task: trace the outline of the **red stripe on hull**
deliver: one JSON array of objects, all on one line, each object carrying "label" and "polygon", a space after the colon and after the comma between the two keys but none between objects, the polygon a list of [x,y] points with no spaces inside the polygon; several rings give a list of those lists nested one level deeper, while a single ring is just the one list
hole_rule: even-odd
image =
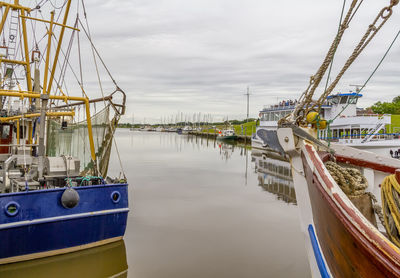
[{"label": "red stripe on hull", "polygon": [[353,165],[362,167],[366,168],[370,168],[375,170],[393,174],[397,168],[395,167],[385,165],[373,162],[357,159],[343,156],[339,155],[335,155],[336,161],[339,162],[345,163],[349,163]]},{"label": "red stripe on hull", "polygon": [[[400,277],[400,269],[398,264],[390,257],[377,248],[347,217],[340,209],[327,193],[308,164],[303,154],[302,158],[308,185],[315,227],[320,245],[326,261],[333,276],[336,277]],[[323,167],[314,154],[309,146],[306,146],[307,150],[313,163],[320,172],[323,182],[330,182],[328,178],[324,173]],[[378,241],[383,241],[376,235],[374,235]],[[344,201],[338,196],[341,202]],[[333,187],[331,183],[329,189]],[[390,250],[397,255],[394,250]]]}]

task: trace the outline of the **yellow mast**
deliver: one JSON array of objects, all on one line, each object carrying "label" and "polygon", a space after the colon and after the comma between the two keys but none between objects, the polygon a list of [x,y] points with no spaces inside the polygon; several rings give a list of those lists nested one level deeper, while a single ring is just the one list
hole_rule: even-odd
[{"label": "yellow mast", "polygon": [[70,8],[71,2],[71,0],[68,0],[62,26],[58,43],[55,55],[52,69],[48,86],[47,91],[48,92],[50,92],[52,85],[56,68],[57,63],[59,54],[61,47],[62,42],[64,34],[68,16]]},{"label": "yellow mast", "polygon": [[[27,92],[7,90],[0,90],[0,96],[18,97],[22,99],[25,98],[33,99],[31,98],[42,99],[42,105],[47,104],[48,99],[57,99],[65,101],[67,103],[69,99],[70,101],[82,101],[85,105],[88,128],[89,140],[92,160],[96,164],[96,157],[94,145],[91,120],[90,111],[89,98],[85,97],[54,96],[50,94],[55,73],[57,63],[65,30],[65,28],[75,29],[73,30],[80,30],[66,25],[71,3],[71,0],[68,0],[62,25],[54,21],[54,11],[51,12],[51,20],[49,21],[33,18],[26,16],[26,13],[30,13],[31,9],[20,5],[18,0],[14,0],[13,4],[0,1],[0,7],[6,7],[0,22],[0,33],[3,32],[5,22],[8,16],[10,9],[19,10],[21,19],[24,55],[25,60],[23,61],[0,58],[0,63],[6,63],[24,65],[26,69],[27,88]],[[36,20],[50,23],[48,34],[48,41],[45,65],[45,68],[42,94],[40,94],[33,92],[31,76],[31,71],[29,55],[27,30],[26,27],[26,20],[28,19]],[[51,43],[51,38],[53,34],[53,25],[61,26],[61,30],[49,80],[48,79],[49,66]],[[69,112],[58,112],[45,112],[43,119],[46,115],[51,116],[72,114]],[[30,133],[29,141],[31,144],[31,131]],[[32,117],[37,114],[30,114]]]}]

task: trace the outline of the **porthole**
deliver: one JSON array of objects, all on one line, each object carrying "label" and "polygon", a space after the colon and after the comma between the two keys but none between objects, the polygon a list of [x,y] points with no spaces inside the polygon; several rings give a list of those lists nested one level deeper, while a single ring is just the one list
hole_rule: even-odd
[{"label": "porthole", "polygon": [[121,196],[120,192],[116,191],[113,191],[111,194],[111,199],[113,202],[113,203],[117,204],[120,200]]},{"label": "porthole", "polygon": [[18,214],[20,207],[20,205],[16,202],[12,201],[12,202],[7,203],[5,207],[5,211],[6,215],[11,216],[16,216]]}]

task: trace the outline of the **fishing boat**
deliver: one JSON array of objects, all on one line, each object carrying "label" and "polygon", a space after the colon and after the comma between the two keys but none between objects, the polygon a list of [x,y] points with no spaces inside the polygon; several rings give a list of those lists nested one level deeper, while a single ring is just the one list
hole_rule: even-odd
[{"label": "fishing boat", "polygon": [[[389,157],[394,156],[395,152],[399,153],[400,145],[400,133],[398,133],[399,128],[394,123],[397,119],[397,115],[384,114],[380,115],[366,112],[361,112],[357,107],[357,102],[363,95],[358,93],[356,88],[356,92],[339,93],[330,95],[327,99],[321,106],[320,115],[330,123],[330,129],[322,129],[318,131],[318,138],[323,140],[367,150],[382,155]],[[269,106],[260,111],[260,124],[252,138],[252,147],[260,149],[268,149],[268,142],[275,133],[270,131],[276,131],[278,126],[278,120],[291,114],[294,110],[298,100],[281,101],[279,104]]]},{"label": "fishing boat", "polygon": [[233,128],[228,128],[219,131],[217,136],[217,140],[236,140],[237,138],[237,134],[236,136],[235,132]]},{"label": "fishing boat", "polygon": [[[67,253],[101,245],[120,240],[124,236],[129,208],[128,203],[128,185],[122,168],[120,177],[112,179],[107,176],[111,150],[115,130],[120,118],[125,112],[125,93],[120,89],[100,56],[91,36],[85,6],[79,1],[67,0],[61,7],[55,7],[46,2],[42,6],[31,1],[0,2],[2,16],[0,30],[3,40],[0,46],[0,130],[1,136],[0,145],[0,237],[2,241],[0,252],[0,264],[4,264]],[[97,73],[92,78],[99,80],[99,88],[85,86],[89,73]],[[100,69],[105,69],[105,74],[109,81],[101,83],[105,78],[101,73]],[[88,57],[93,57],[93,63],[88,63]],[[69,14],[75,14],[75,18],[70,18]],[[96,94],[101,97],[88,98]]]},{"label": "fishing boat", "polygon": [[[322,94],[317,102],[311,103],[314,92],[333,59],[334,54],[333,50],[339,45],[344,32],[349,26],[350,19],[357,10],[357,1],[353,1],[344,15],[337,34],[323,63],[311,80],[310,85],[302,95],[294,111],[287,117],[280,120],[277,132],[279,146],[270,146],[278,149],[282,148],[290,157],[293,176],[300,216],[300,221],[306,244],[308,256],[313,277],[400,277],[400,227],[398,219],[400,219],[400,160],[340,144],[334,144],[320,140],[317,131],[325,126],[323,117],[317,113],[344,73],[390,17],[393,9],[400,1],[391,1],[389,5],[382,9],[346,62],[336,78]],[[392,47],[390,45],[384,57]],[[370,80],[371,75],[364,85]]]}]

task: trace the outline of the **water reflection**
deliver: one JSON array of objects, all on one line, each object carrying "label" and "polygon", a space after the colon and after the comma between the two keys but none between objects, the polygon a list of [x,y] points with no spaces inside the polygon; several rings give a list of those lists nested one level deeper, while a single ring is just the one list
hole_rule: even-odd
[{"label": "water reflection", "polygon": [[26,278],[27,277],[33,278],[40,277],[55,277],[59,278],[68,277],[80,278],[105,277],[113,277],[123,278],[128,276],[128,268],[124,241],[121,240],[116,242],[93,248],[71,253],[39,259],[4,265],[0,266],[0,277]]},{"label": "water reflection", "polygon": [[278,200],[281,200],[287,203],[297,204],[293,181],[290,163],[287,159],[279,154],[272,152],[265,152],[256,150],[252,150],[252,160],[255,164],[255,171],[258,175],[258,179],[259,185],[265,190],[276,195]]},{"label": "water reflection", "polygon": [[[249,277],[310,277],[306,253],[298,219],[297,207],[283,202],[259,186],[258,173],[252,160],[252,151],[248,147],[216,141],[212,138],[183,135],[172,133],[130,131],[120,129],[116,134],[120,149],[121,158],[127,170],[126,174],[130,184],[130,203],[133,208],[128,217],[128,223],[125,241],[127,248],[130,277],[158,278],[163,277],[185,278],[220,277],[238,278]],[[110,173],[120,171],[115,163],[110,163]]]}]

